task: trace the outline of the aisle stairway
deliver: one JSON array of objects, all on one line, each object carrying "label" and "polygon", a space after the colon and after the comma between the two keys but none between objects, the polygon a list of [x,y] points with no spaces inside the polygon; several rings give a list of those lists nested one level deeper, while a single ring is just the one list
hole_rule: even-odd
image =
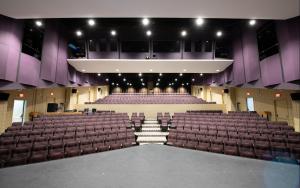
[{"label": "aisle stairway", "polygon": [[162,132],[159,124],[158,121],[154,120],[146,120],[145,120],[143,125],[142,123],[142,128],[141,132],[135,132],[135,134],[137,137],[137,143],[141,144],[139,145],[152,143],[159,144],[163,144],[167,142],[166,136],[168,135],[168,132]]}]

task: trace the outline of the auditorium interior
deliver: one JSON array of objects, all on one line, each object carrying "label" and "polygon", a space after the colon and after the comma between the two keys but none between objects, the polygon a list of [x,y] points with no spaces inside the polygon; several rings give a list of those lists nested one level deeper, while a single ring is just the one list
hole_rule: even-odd
[{"label": "auditorium interior", "polygon": [[0,1],[0,188],[42,187],[49,188],[139,187],[190,188],[201,187],[218,188],[299,188],[300,184],[300,0],[232,0],[228,1],[214,0],[117,1],[99,0],[73,1],[69,0],[53,1],[28,0],[24,3],[16,0]]}]

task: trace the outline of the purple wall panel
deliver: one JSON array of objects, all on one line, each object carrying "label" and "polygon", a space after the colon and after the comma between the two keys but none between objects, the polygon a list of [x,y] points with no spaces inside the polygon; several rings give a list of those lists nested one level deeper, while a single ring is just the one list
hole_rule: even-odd
[{"label": "purple wall panel", "polygon": [[24,84],[34,86],[38,86],[41,62],[35,58],[26,54],[21,53],[20,60],[19,72],[18,77],[18,82]]},{"label": "purple wall panel", "polygon": [[233,65],[230,65],[224,72],[224,79],[225,83],[229,83],[232,82],[233,78]]},{"label": "purple wall panel", "polygon": [[60,37],[58,51],[56,73],[56,83],[63,85],[67,85],[68,83],[68,71],[67,54],[67,40],[62,37]]},{"label": "purple wall panel", "polygon": [[213,53],[211,52],[201,52],[203,53],[195,52],[184,52],[183,55],[183,59],[213,59]]},{"label": "purple wall panel", "polygon": [[251,82],[259,79],[260,75],[259,59],[257,42],[256,38],[256,34],[255,30],[252,30],[248,28],[246,29],[248,30],[244,31],[242,40],[243,42],[243,57],[245,69],[245,77],[247,82]]},{"label": "purple wall panel", "polygon": [[281,66],[280,62],[280,58],[279,54],[275,54],[275,55],[269,57],[262,60],[260,63],[262,77],[262,81],[264,86],[270,86],[274,85],[279,84],[283,81],[282,76]]},{"label": "purple wall panel", "polygon": [[278,23],[277,31],[278,33],[278,37],[280,48],[281,59],[283,67],[284,77],[285,81],[288,82],[299,80],[300,80],[300,16],[299,18],[290,20],[291,21],[282,21]]},{"label": "purple wall panel", "polygon": [[244,65],[243,60],[243,54],[242,43],[239,38],[236,38],[233,43],[233,57],[234,61],[233,66],[233,71],[234,85],[240,85],[244,83],[245,83]]},{"label": "purple wall panel", "polygon": [[17,70],[21,48],[22,34],[23,30],[21,21],[16,20],[2,16],[0,16],[0,46],[1,44],[0,50],[2,55],[0,57],[0,79],[11,81],[16,81],[17,75]]},{"label": "purple wall panel", "polygon": [[55,82],[56,71],[56,67],[58,50],[58,33],[57,24],[54,22],[47,22],[44,37],[42,55],[41,77],[41,79],[47,80],[48,81]]}]

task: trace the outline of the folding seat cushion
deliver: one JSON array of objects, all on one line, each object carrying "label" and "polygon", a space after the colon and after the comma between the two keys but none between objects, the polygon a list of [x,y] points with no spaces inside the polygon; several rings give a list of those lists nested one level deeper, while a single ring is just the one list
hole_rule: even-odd
[{"label": "folding seat cushion", "polygon": [[2,165],[4,165],[4,162],[10,159],[10,150],[6,148],[0,148],[0,161],[2,161]]},{"label": "folding seat cushion", "polygon": [[196,141],[188,141],[184,147],[190,149],[196,149],[196,147],[198,144],[198,142]]},{"label": "folding seat cushion", "polygon": [[93,143],[93,145],[96,149],[97,152],[108,151],[109,149],[109,144],[105,144],[100,142],[96,143]]},{"label": "folding seat cushion", "polygon": [[12,153],[11,156],[13,158],[28,158],[30,154],[31,148],[31,147],[24,146],[20,146],[20,147],[13,148],[11,152]]},{"label": "folding seat cushion", "polygon": [[255,141],[254,147],[255,151],[255,154],[257,158],[267,160],[272,160],[273,158],[269,143],[270,142],[260,141]]},{"label": "folding seat cushion", "polygon": [[272,151],[273,158],[274,157],[289,157],[290,155],[290,151],[285,142],[274,142],[273,139],[270,143]]},{"label": "folding seat cushion", "polygon": [[209,150],[210,151],[216,153],[223,153],[224,149],[223,142],[219,140],[211,140],[211,144]]},{"label": "folding seat cushion", "polygon": [[224,154],[233,155],[239,155],[238,150],[237,143],[234,139],[233,141],[231,140],[227,140],[229,141],[224,141]]},{"label": "folding seat cushion", "polygon": [[1,139],[0,148],[14,148],[16,146],[17,140],[16,140],[13,138],[4,138],[2,141]]},{"label": "folding seat cushion", "polygon": [[288,147],[291,148],[299,147],[300,145],[300,138],[296,139],[298,138],[288,138],[287,141]]},{"label": "folding seat cushion", "polygon": [[59,159],[64,157],[64,144],[61,142],[58,142],[54,143],[50,143],[49,148],[49,152],[48,157],[50,160]]},{"label": "folding seat cushion", "polygon": [[44,144],[48,145],[48,142],[49,138],[45,136],[37,136],[39,137],[35,137],[34,140],[34,144]]},{"label": "folding seat cushion", "polygon": [[47,145],[40,145],[38,146],[33,146],[32,153],[28,160],[29,163],[34,163],[39,162],[46,161],[48,156],[48,149]]},{"label": "folding seat cushion", "polygon": [[79,143],[76,141],[69,141],[65,143],[65,157],[70,157],[77,156],[81,154],[81,151],[79,147]]},{"label": "folding seat cushion", "polygon": [[116,142],[108,145],[110,145],[110,148],[111,150],[120,149],[122,148],[122,144],[120,142]]},{"label": "folding seat cushion", "polygon": [[66,133],[63,137],[63,141],[66,142],[70,141],[74,141],[76,137],[75,132],[73,133]]},{"label": "folding seat cushion", "polygon": [[24,156],[22,157],[16,157],[10,158],[10,159],[6,161],[4,165],[8,167],[8,166],[12,166],[23,165],[27,164],[27,162],[28,158]]},{"label": "folding seat cushion", "polygon": [[80,143],[80,147],[82,155],[83,154],[87,154],[94,153],[96,152],[96,148],[93,147],[93,141],[91,140],[82,140]]},{"label": "folding seat cushion", "polygon": [[196,144],[196,149],[198,150],[205,151],[209,151],[210,145],[210,140],[209,138],[201,137],[200,139],[199,137],[199,142],[197,146]]},{"label": "folding seat cushion", "polygon": [[251,158],[255,158],[256,157],[255,154],[253,146],[254,141],[251,145],[250,142],[244,142],[242,141],[239,145],[239,152],[240,156],[245,157]]},{"label": "folding seat cushion", "polygon": [[33,141],[31,138],[22,138],[21,140],[20,138],[17,145],[18,147],[23,146],[32,147]]}]

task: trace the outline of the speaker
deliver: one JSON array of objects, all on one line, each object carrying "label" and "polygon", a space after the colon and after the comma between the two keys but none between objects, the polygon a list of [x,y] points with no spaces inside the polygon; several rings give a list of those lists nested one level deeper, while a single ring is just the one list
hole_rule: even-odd
[{"label": "speaker", "polygon": [[72,89],[72,93],[75,94],[73,93],[77,93],[77,89]]},{"label": "speaker", "polygon": [[0,101],[7,101],[9,97],[9,94],[7,93],[0,93]]},{"label": "speaker", "polygon": [[229,93],[229,89],[224,89],[224,91],[223,89],[224,93]]},{"label": "speaker", "polygon": [[200,91],[204,90],[202,89],[204,88],[200,88]]},{"label": "speaker", "polygon": [[57,112],[58,110],[58,104],[56,103],[48,103],[47,110],[47,112]]},{"label": "speaker", "polygon": [[292,99],[293,100],[297,101],[300,100],[300,93],[292,93],[290,94]]}]

